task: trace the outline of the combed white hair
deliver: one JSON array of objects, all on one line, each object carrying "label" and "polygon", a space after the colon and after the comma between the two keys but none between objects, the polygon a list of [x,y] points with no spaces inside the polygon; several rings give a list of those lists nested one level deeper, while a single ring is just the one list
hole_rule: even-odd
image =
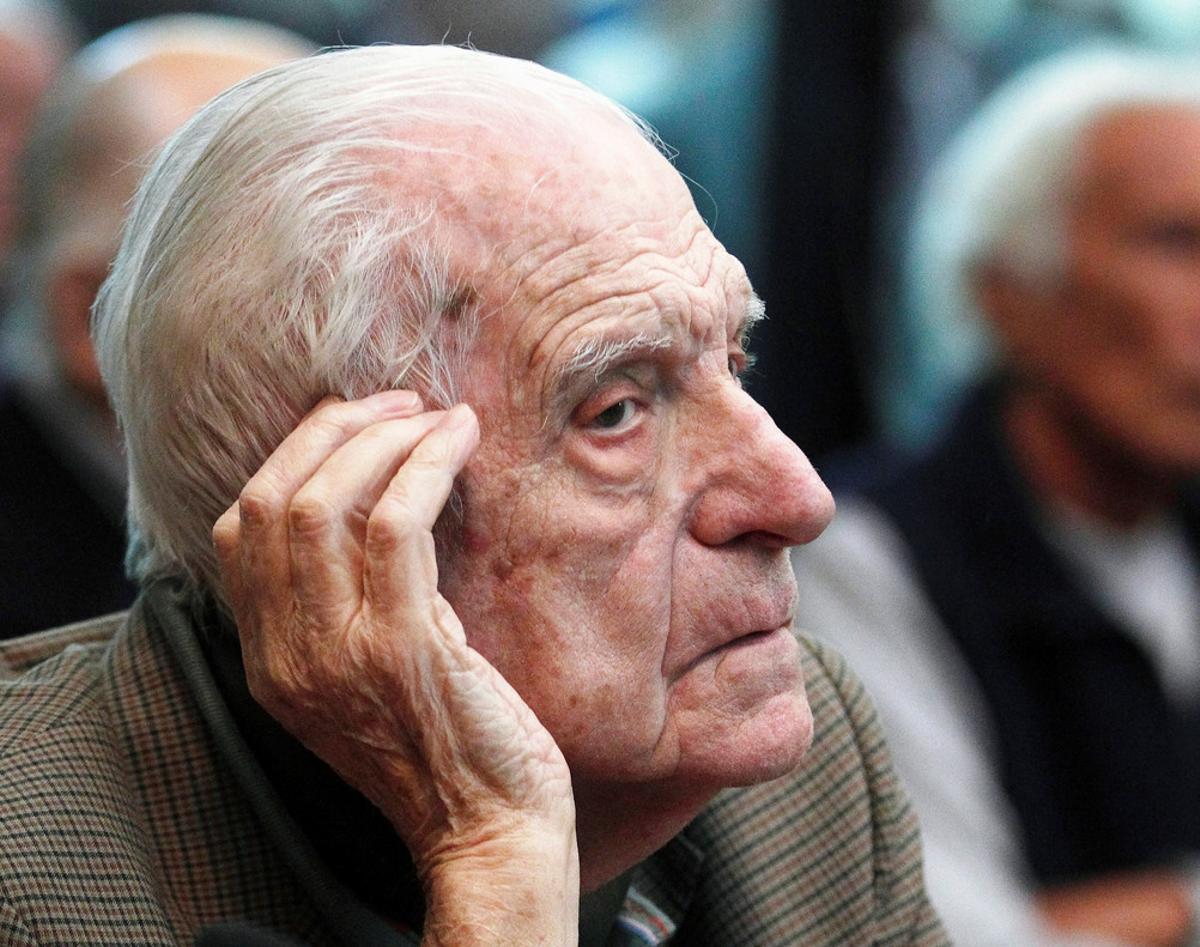
[{"label": "combed white hair", "polygon": [[475,289],[454,275],[438,238],[439,196],[431,186],[398,173],[414,152],[437,153],[431,129],[485,125],[509,136],[532,121],[566,129],[601,110],[646,132],[626,111],[574,81],[529,63],[455,47],[380,47],[339,51],[280,66],[241,83],[209,104],[170,140],[138,190],[113,269],[96,304],[95,338],[105,381],[125,434],[130,476],[130,572],[141,581],[171,573],[216,588],[210,528],[261,464],[317,400],[330,393],[349,399],[392,388],[415,389],[433,406],[457,401],[456,381],[478,325]]},{"label": "combed white hair", "polygon": [[981,266],[994,265],[1031,285],[1052,285],[1064,266],[1066,212],[1079,145],[1085,132],[1107,116],[1131,108],[1182,105],[1200,108],[1200,58],[1107,45],[1073,49],[1039,62],[1002,87],[963,128],[929,174],[916,211],[906,255],[905,304],[915,328],[916,357],[934,377],[926,396],[931,404],[943,404],[947,393],[976,375],[995,357],[985,319],[978,306],[973,281]]}]

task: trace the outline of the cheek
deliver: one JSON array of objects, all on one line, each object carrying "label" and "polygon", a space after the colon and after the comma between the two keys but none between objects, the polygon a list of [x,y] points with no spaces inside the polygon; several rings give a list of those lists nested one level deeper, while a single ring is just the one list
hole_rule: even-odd
[{"label": "cheek", "polygon": [[576,772],[615,771],[647,756],[662,732],[668,698],[662,671],[670,622],[672,557],[656,535],[646,529],[647,511],[635,498],[598,516],[584,516],[584,501],[554,489],[552,477],[510,499],[508,513],[489,525],[477,517],[465,536],[463,556],[449,569],[445,592],[465,626],[470,643],[505,676],[555,738]]},{"label": "cheek", "polygon": [[655,551],[646,502],[635,496],[610,507],[561,488],[563,477],[536,472],[486,495],[472,494],[468,503],[461,556],[446,569],[445,593],[459,612],[473,645],[497,665],[551,667],[564,672],[575,658],[605,661],[606,667],[632,655],[643,658],[669,614],[670,550]]},{"label": "cheek", "polygon": [[[1108,261],[1111,265],[1089,275],[1074,324],[1074,345],[1085,344],[1111,352],[1115,358],[1130,364],[1169,361],[1177,354],[1175,350],[1189,334],[1200,330],[1200,269],[1193,261],[1148,255],[1131,258],[1116,256]],[[1086,326],[1086,336],[1077,330]]]}]

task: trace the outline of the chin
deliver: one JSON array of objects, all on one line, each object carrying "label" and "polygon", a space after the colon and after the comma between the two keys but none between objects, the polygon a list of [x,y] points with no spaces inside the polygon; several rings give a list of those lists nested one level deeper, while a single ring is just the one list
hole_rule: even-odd
[{"label": "chin", "polygon": [[750,786],[783,777],[798,767],[812,744],[814,728],[812,714],[802,686],[797,691],[775,696],[752,717],[722,740],[715,741],[702,758],[695,761],[694,778],[717,788]]}]

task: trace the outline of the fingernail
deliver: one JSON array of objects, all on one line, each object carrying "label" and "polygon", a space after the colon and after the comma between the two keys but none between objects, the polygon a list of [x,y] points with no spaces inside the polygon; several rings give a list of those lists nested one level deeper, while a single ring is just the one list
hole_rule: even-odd
[{"label": "fingernail", "polygon": [[381,392],[376,396],[383,402],[383,407],[395,409],[410,409],[420,406],[421,400],[417,393],[410,390],[397,389]]},{"label": "fingernail", "polygon": [[452,429],[459,429],[465,427],[470,424],[473,418],[473,413],[469,406],[460,403],[451,408],[442,423],[445,428]]}]

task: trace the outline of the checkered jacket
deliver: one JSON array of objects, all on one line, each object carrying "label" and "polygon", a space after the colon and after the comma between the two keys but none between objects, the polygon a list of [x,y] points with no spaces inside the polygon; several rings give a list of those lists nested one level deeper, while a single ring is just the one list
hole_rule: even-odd
[{"label": "checkered jacket", "polygon": [[[307,884],[294,859],[285,858],[227,765],[196,689],[141,601],[128,613],[0,643],[0,945],[191,944],[200,930],[225,921],[248,922],[312,945],[356,944]],[[816,742],[797,773],[776,782],[723,793],[684,832],[704,856],[685,914],[669,944],[741,947],[780,945],[945,944],[945,937],[924,893],[917,824],[893,772],[873,709],[839,657],[803,638],[805,679],[816,722]]]}]

